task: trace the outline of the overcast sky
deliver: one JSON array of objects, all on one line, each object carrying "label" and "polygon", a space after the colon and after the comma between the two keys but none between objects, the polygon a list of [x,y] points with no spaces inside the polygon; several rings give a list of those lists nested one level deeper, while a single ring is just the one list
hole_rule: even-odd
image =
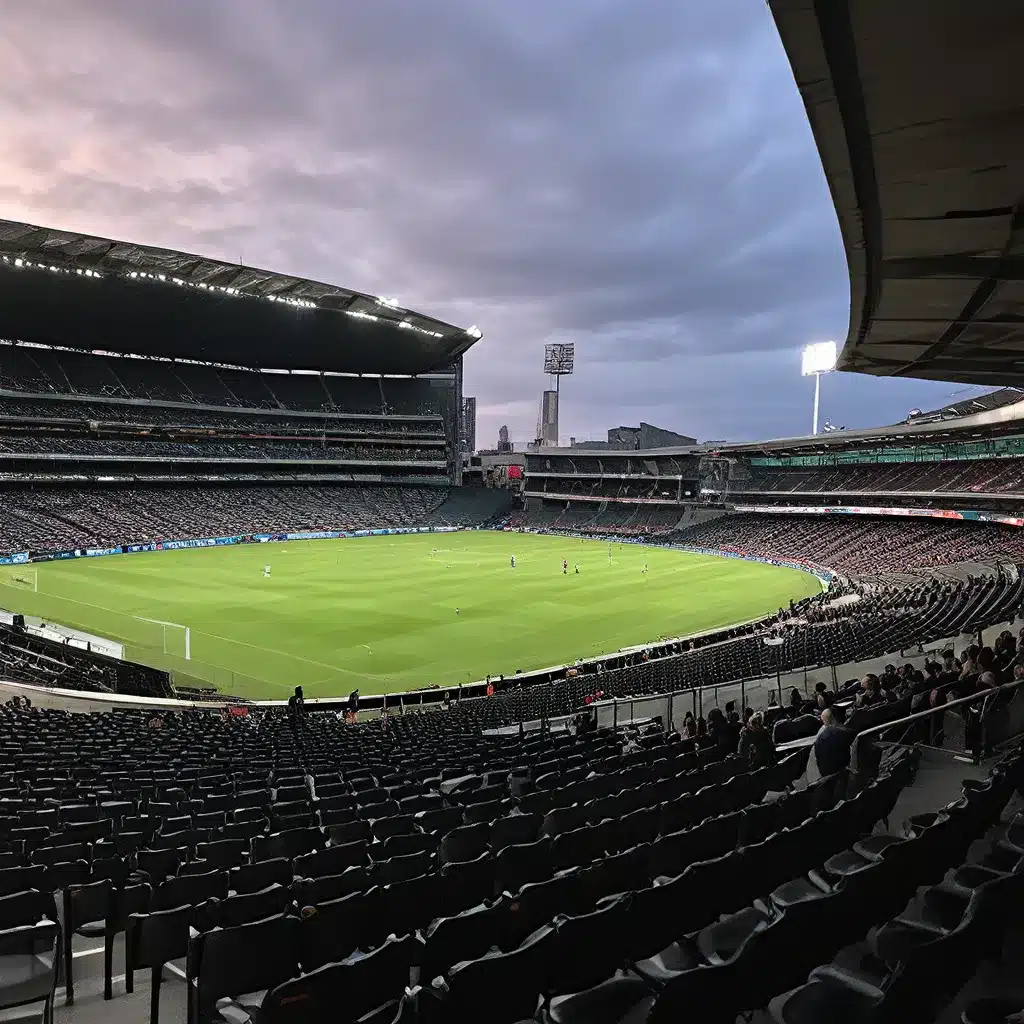
[{"label": "overcast sky", "polygon": [[[0,216],[193,251],[398,298],[404,306],[485,331],[485,339],[467,356],[466,393],[478,395],[478,444],[493,444],[501,422],[521,441],[535,434],[544,342],[575,341],[577,373],[563,388],[562,436],[601,437],[609,426],[646,420],[709,440],[792,435],[809,431],[812,385],[799,377],[799,348],[808,341],[846,338],[849,286],[837,224],[801,102],[764,0],[33,0],[5,4],[0,42]],[[823,416],[852,427],[894,422],[914,406],[942,405],[957,386],[836,375],[823,381]]]}]

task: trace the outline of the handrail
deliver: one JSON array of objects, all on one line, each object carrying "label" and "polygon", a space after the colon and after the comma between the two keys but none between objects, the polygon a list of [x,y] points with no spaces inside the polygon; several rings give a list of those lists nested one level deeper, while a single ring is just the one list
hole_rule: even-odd
[{"label": "handrail", "polygon": [[1024,683],[1024,679],[1013,681],[993,687],[907,715],[860,731],[856,734],[851,752],[851,770],[857,771],[857,753],[862,742],[871,737],[878,736],[892,729],[906,726],[932,717],[954,708],[978,703],[1002,693],[1019,690]]},{"label": "handrail", "polygon": [[923,711],[916,712],[899,719],[895,719],[879,725],[870,727],[858,732],[858,738],[885,731],[893,727],[921,720],[935,714],[958,706],[975,702],[984,697],[1004,691],[1014,690],[1024,684],[1024,680],[1017,680],[994,687],[929,708]]}]

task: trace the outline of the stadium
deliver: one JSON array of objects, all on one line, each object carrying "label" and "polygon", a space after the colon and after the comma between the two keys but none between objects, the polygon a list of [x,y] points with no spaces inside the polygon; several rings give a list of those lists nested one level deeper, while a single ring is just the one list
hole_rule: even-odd
[{"label": "stadium", "polygon": [[742,443],[645,448],[531,447],[521,478],[488,482],[467,457],[463,357],[484,335],[400,307],[395,301],[242,265],[13,221],[0,224],[0,751],[0,1014],[53,1020],[399,1024],[747,1022],[998,1022],[1024,1010],[1024,629],[1024,212],[1024,107],[1012,91],[1024,28],[1012,7],[934,3],[924,24],[904,3],[770,1],[834,200],[850,272],[851,313],[838,371],[985,385],[990,392],[883,426]]}]

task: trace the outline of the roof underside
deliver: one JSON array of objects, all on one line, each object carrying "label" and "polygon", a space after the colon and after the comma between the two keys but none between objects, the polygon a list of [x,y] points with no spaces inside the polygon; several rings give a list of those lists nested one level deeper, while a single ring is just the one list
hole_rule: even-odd
[{"label": "roof underside", "polygon": [[851,276],[851,323],[838,368],[873,374],[918,377],[989,385],[1024,384],[1024,92],[1021,69],[1024,50],[1024,5],[1017,0],[987,0],[983,3],[938,0],[769,0],[811,122],[840,222]]},{"label": "roof underside", "polygon": [[422,373],[447,367],[476,341],[479,335],[426,316],[381,303],[376,297],[326,284],[182,253],[7,221],[0,222],[0,337],[75,347],[213,361],[245,366],[369,373]]}]

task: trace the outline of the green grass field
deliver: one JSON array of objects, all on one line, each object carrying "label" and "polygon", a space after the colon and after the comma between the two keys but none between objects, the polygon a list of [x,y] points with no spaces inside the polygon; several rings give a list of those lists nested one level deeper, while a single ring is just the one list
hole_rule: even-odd
[{"label": "green grass field", "polygon": [[[127,657],[175,671],[176,683],[208,682],[231,694],[259,699],[282,699],[301,682],[308,696],[339,695],[359,686],[366,695],[481,679],[486,675],[534,669],[615,651],[620,648],[748,620],[820,590],[816,577],[795,570],[658,548],[614,544],[597,541],[482,531],[223,547],[137,554],[41,564],[26,569],[37,571],[37,592],[16,581],[26,568],[6,566],[0,578],[0,605],[127,643]],[[144,618],[186,625],[191,629],[191,661],[184,660],[184,630],[147,623]],[[569,559],[569,576],[562,575],[561,559]],[[271,579],[262,578],[265,563],[272,564]]]}]

